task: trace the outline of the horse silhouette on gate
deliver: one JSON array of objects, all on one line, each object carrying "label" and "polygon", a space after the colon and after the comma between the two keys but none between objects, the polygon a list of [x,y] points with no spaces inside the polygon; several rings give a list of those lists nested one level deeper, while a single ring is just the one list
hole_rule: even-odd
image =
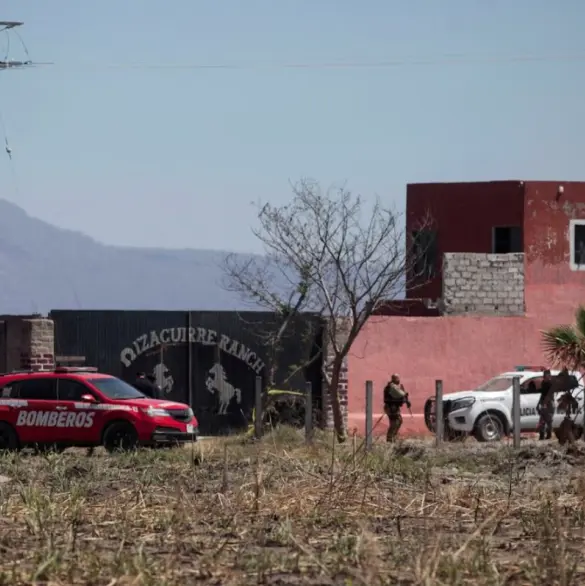
[{"label": "horse silhouette on gate", "polygon": [[220,415],[225,415],[230,404],[235,397],[237,404],[241,404],[241,390],[233,386],[228,380],[223,366],[219,363],[215,363],[213,367],[209,370],[206,382],[206,387],[210,393],[218,395],[220,405],[217,414]]}]

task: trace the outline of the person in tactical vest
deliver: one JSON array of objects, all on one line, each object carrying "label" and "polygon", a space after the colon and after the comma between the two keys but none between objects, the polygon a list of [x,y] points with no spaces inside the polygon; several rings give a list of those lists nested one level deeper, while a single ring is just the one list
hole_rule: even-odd
[{"label": "person in tactical vest", "polygon": [[136,389],[142,393],[146,396],[155,399],[161,399],[161,392],[158,386],[149,379],[144,372],[139,372],[135,381],[132,385]]},{"label": "person in tactical vest", "polygon": [[400,411],[402,406],[406,404],[410,410],[411,405],[408,396],[401,382],[398,374],[393,374],[390,381],[384,389],[384,410],[389,420],[389,426],[387,434],[387,442],[393,442],[403,422],[402,416]]},{"label": "person in tactical vest", "polygon": [[540,417],[538,425],[539,435],[539,440],[551,439],[552,433],[554,410],[555,410],[554,401],[554,392],[551,373],[548,369],[543,372],[543,380],[541,384],[541,392],[537,407],[537,411]]}]

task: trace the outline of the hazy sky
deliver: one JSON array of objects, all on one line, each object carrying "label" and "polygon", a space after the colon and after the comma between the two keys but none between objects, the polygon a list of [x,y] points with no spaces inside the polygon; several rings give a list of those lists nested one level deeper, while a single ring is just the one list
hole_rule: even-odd
[{"label": "hazy sky", "polygon": [[[511,179],[585,179],[585,2],[581,0],[351,0],[157,0],[50,0],[19,0],[3,6],[2,18],[25,21],[20,32],[34,60],[55,65],[0,73],[0,107],[13,153],[13,163],[0,151],[0,172],[4,178],[1,196],[22,205],[29,213],[62,227],[80,230],[108,244],[258,250],[250,229],[254,219],[253,200],[287,201],[290,181],[306,175],[327,184],[341,181],[367,196],[376,194],[403,205],[406,182],[424,181]],[[284,69],[265,66],[300,63],[317,65],[334,61],[398,62],[393,68]],[[153,68],[154,65],[239,65],[240,69]],[[23,52],[16,36],[11,36],[10,56],[21,59]],[[525,56],[547,57],[540,61],[508,61]],[[467,60],[457,65],[447,61],[453,53]],[[431,64],[411,64],[418,59]]]}]

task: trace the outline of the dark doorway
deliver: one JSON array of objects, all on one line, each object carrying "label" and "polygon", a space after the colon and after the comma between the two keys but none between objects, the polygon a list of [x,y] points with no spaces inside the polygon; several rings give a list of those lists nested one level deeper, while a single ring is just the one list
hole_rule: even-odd
[{"label": "dark doorway", "polygon": [[412,239],[412,264],[414,271],[414,279],[432,279],[436,274],[438,259],[437,236],[436,231],[428,230],[422,230],[418,231],[413,231],[411,235]]},{"label": "dark doorway", "polygon": [[505,227],[493,227],[493,241],[492,252],[498,254],[519,253],[523,252],[522,231],[521,226],[509,226]]},{"label": "dark doorway", "polygon": [[573,258],[573,263],[579,267],[585,265],[585,223],[576,223],[575,221],[574,227]]}]

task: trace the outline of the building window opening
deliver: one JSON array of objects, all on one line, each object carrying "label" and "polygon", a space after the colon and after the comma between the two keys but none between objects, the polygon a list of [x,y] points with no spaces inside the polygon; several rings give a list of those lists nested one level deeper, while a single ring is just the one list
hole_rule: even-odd
[{"label": "building window opening", "polygon": [[505,227],[493,227],[493,238],[492,253],[498,254],[523,253],[522,231],[520,226],[509,226]]},{"label": "building window opening", "polygon": [[437,232],[429,230],[412,231],[413,253],[413,261],[412,265],[414,270],[414,277],[417,279],[431,279],[436,275],[438,254],[437,241]]},{"label": "building window opening", "polygon": [[585,220],[572,220],[570,226],[570,250],[571,270],[585,270]]}]

